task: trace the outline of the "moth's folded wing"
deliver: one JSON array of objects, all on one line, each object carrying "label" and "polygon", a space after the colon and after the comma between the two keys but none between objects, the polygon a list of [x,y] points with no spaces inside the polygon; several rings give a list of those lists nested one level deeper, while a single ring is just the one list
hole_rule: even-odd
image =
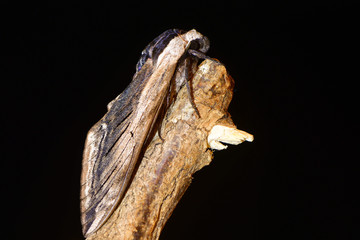
[{"label": "moth's folded wing", "polygon": [[104,223],[111,214],[118,203],[123,197],[131,176],[143,143],[137,140],[145,138],[147,133],[138,128],[134,127],[133,119],[136,114],[136,107],[139,96],[149,73],[143,68],[134,78],[132,82],[125,91],[116,98],[109,106],[109,110],[102,119],[91,128],[87,136],[83,157],[83,166],[81,180],[81,220],[83,228],[83,234],[86,236],[95,231]]}]

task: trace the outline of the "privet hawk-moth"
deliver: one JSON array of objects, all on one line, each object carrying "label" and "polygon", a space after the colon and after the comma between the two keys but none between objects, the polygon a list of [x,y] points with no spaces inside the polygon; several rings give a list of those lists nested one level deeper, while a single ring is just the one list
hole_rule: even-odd
[{"label": "privet hawk-moth", "polygon": [[196,70],[198,57],[204,57],[209,47],[209,42],[207,38],[195,30],[185,31],[172,29],[166,31],[156,38],[144,49],[136,66],[136,72],[129,86],[107,106],[108,110],[101,120],[92,127],[87,135],[83,157],[83,164],[81,180],[81,222],[84,236],[89,236],[102,226],[122,200],[129,185],[136,164],[147,143],[154,134],[162,115],[159,113],[165,111],[182,85],[187,84],[191,75]]}]

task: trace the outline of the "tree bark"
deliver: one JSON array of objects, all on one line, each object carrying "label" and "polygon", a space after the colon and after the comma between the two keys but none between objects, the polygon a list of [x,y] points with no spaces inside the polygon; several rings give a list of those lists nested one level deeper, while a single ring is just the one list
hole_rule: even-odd
[{"label": "tree bark", "polygon": [[[161,138],[156,134],[148,146],[129,188],[124,198],[107,222],[94,234],[86,239],[92,240],[113,239],[158,239],[162,229],[184,193],[190,184],[194,173],[210,163],[213,157],[212,148],[220,149],[227,148],[218,141],[237,144],[245,140],[252,141],[252,136],[236,129],[227,110],[232,98],[234,82],[222,64],[213,60],[205,60],[199,67],[192,80],[192,86],[195,105],[199,112],[201,117],[199,118],[189,100],[189,96],[185,85],[179,92],[175,101],[168,110],[162,123],[160,129]],[[221,132],[212,133],[216,125]],[[225,139],[236,139],[233,141]]]}]

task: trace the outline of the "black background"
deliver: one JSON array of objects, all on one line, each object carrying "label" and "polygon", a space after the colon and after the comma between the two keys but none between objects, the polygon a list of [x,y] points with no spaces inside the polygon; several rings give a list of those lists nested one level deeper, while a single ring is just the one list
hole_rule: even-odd
[{"label": "black background", "polygon": [[106,104],[119,94],[130,82],[141,51],[152,39],[169,28],[196,29],[211,40],[209,55],[223,62],[236,82],[234,98],[229,110],[237,127],[255,135],[255,142],[229,147],[227,151],[216,152],[213,162],[194,176],[193,182],[165,227],[161,239],[317,239],[354,239],[355,226],[359,229],[356,194],[358,187],[355,183],[357,155],[356,131],[359,126],[354,117],[358,109],[357,98],[358,92],[354,48],[358,26],[354,23],[357,13],[351,3],[293,1],[289,3],[278,1],[233,3],[226,1],[210,2],[204,1],[157,3],[153,1],[109,4],[100,3],[29,3],[1,4],[2,41],[1,66],[3,75],[1,109],[2,123],[1,194],[6,224],[1,234],[7,239],[82,239],[79,211],[79,186],[83,145],[88,130],[106,112]]}]

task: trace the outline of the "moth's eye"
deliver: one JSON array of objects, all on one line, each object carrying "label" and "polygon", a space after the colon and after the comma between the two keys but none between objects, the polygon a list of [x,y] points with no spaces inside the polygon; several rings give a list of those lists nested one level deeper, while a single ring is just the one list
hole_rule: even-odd
[{"label": "moth's eye", "polygon": [[199,42],[197,40],[193,40],[190,42],[190,46],[189,49],[198,50],[199,50],[200,46]]}]

